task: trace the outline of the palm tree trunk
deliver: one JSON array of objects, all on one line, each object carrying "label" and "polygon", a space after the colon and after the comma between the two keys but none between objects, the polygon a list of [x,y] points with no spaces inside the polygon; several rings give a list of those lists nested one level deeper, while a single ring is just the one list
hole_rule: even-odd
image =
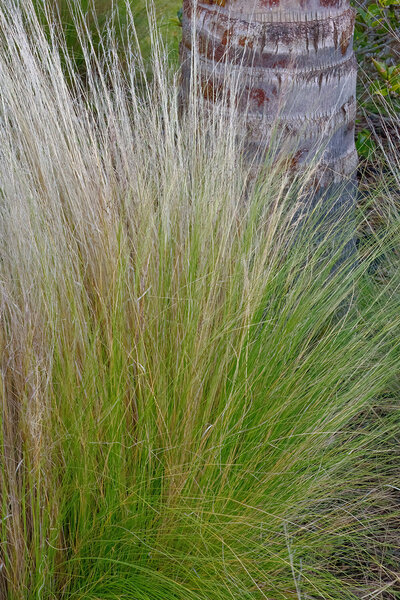
[{"label": "palm tree trunk", "polygon": [[[183,36],[181,52],[184,87],[190,78],[190,65],[194,39],[197,52],[202,91],[206,102],[214,102],[226,89],[227,64],[233,70],[240,70],[241,94],[235,99],[246,120],[246,147],[250,155],[262,158],[260,151],[268,146],[269,135],[277,121],[293,150],[293,165],[298,168],[315,161],[316,149],[321,149],[318,187],[323,190],[353,178],[357,163],[354,135],[356,104],[356,85],[357,67],[353,49],[354,12],[348,0],[197,0],[184,0],[183,19]],[[346,192],[341,192],[341,205],[354,203],[355,189],[353,184]]]}]

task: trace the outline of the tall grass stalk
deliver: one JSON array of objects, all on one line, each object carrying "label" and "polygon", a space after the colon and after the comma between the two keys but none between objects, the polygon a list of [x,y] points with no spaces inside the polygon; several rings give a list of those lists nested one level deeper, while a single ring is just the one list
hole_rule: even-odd
[{"label": "tall grass stalk", "polygon": [[271,160],[255,185],[242,158],[235,112],[204,114],[194,89],[185,112],[179,106],[179,76],[168,69],[168,53],[152,23],[152,80],[147,80],[131,22],[124,57],[116,47],[111,28],[97,58],[85,29],[80,30],[88,80],[83,84],[55,28],[47,38],[29,0],[10,0],[0,5],[0,390],[2,406],[0,437],[0,596],[9,600],[42,599],[213,600],[399,598],[398,549],[395,526],[399,511],[397,452],[400,301],[400,267],[382,282],[367,274],[371,261],[399,242],[398,216],[394,203],[385,232],[369,241],[359,262],[336,267],[343,244],[316,212],[302,211],[313,171],[292,179],[283,165]]}]

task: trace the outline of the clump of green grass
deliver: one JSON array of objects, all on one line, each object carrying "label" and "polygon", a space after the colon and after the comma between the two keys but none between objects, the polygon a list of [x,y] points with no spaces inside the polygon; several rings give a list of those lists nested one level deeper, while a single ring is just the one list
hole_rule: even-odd
[{"label": "clump of green grass", "polygon": [[148,82],[133,31],[121,60],[110,31],[96,60],[86,33],[80,36],[88,76],[85,88],[57,35],[47,38],[29,0],[0,6],[0,249],[1,445],[0,500],[1,504],[0,591],[9,600],[32,598],[166,600],[397,598],[398,592],[396,521],[398,514],[398,474],[393,457],[397,449],[400,300],[398,292],[400,268],[383,282],[368,276],[368,267],[377,256],[398,244],[398,214],[393,202],[390,222],[380,237],[370,237],[357,264],[352,257],[334,269],[348,239],[337,238],[337,227],[302,209],[314,171],[295,178],[275,162],[267,163],[258,183],[251,182],[237,136],[239,126],[232,106],[227,120],[217,108],[205,115],[193,89],[185,112],[179,106],[179,77],[168,69],[168,55],[155,29],[151,29],[153,78]]}]

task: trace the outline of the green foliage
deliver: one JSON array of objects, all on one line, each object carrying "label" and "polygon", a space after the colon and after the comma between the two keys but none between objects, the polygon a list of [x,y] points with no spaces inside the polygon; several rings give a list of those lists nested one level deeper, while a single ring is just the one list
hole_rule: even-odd
[{"label": "green foliage", "polygon": [[385,102],[381,102],[380,98],[384,97],[394,103],[395,110],[400,110],[399,97],[400,39],[399,35],[400,27],[400,5],[396,2],[391,2],[387,0],[381,0],[377,3],[369,0],[356,4],[357,14],[355,30],[355,48],[360,67],[360,76],[358,90],[359,101],[362,109],[371,114],[376,114],[380,112],[385,112]]},{"label": "green foliage", "polygon": [[374,82],[371,86],[372,93],[384,96],[392,95],[394,97],[399,97],[400,93],[400,64],[391,66],[373,59],[372,59],[375,67],[380,77],[380,81]]},{"label": "green foliage", "polygon": [[357,13],[355,29],[355,40],[359,49],[364,49],[368,47],[377,51],[379,42],[377,37],[384,38],[388,35],[395,35],[399,25],[400,5],[396,2],[385,0],[380,0],[377,4],[372,0],[365,0],[356,4]]},{"label": "green foliage", "polygon": [[371,132],[367,129],[364,128],[358,132],[356,140],[356,146],[359,156],[365,159],[372,159],[376,153],[378,148],[377,144],[374,139]]}]

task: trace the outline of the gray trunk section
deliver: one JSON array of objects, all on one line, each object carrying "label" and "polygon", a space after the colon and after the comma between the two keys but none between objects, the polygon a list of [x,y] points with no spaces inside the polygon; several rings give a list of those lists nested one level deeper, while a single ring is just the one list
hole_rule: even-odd
[{"label": "gray trunk section", "polygon": [[293,169],[301,169],[318,160],[318,173],[312,203],[322,195],[337,195],[335,206],[325,207],[337,219],[354,204],[356,194],[355,175],[357,160],[354,138],[356,107],[356,87],[357,67],[353,49],[354,11],[347,0],[184,0],[183,23],[183,35],[181,47],[183,94],[189,90],[192,52],[196,52],[199,88],[206,104],[218,102],[222,97],[234,102],[245,121],[245,147],[251,160],[261,163],[272,136],[279,133],[293,158]]}]

